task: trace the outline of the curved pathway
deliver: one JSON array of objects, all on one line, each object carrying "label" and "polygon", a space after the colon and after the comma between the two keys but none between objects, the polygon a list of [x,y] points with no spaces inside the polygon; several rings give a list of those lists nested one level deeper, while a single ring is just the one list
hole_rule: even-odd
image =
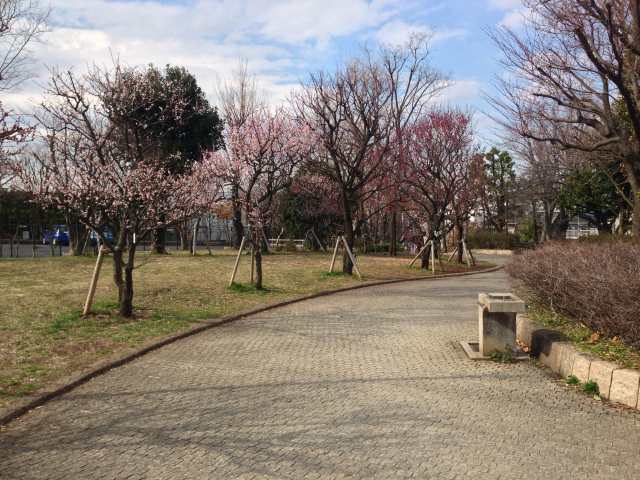
[{"label": "curved pathway", "polygon": [[0,479],[26,479],[169,479],[444,478],[508,479],[636,478],[640,476],[640,415],[617,410],[566,388],[531,364],[504,365],[467,360],[456,341],[477,336],[476,301],[478,291],[500,291],[509,287],[502,272],[472,276],[369,288],[316,299],[258,315],[177,342],[96,379],[16,421],[0,435]]}]

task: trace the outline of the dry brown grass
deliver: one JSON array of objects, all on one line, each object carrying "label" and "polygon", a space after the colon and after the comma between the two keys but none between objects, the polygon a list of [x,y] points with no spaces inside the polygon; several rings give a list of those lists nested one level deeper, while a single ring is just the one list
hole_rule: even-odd
[{"label": "dry brown grass", "polygon": [[[194,257],[176,253],[166,256],[139,255],[139,259],[144,265],[136,270],[134,279],[136,319],[123,319],[116,314],[116,291],[111,280],[112,266],[109,257],[105,262],[96,295],[93,315],[83,319],[80,314],[95,259],[65,257],[0,260],[0,289],[2,293],[2,308],[0,312],[0,408],[8,406],[16,398],[37,392],[62,377],[79,372],[101,359],[113,354],[120,354],[148,340],[186,329],[194,323],[217,318],[244,310],[293,298],[300,295],[357,284],[357,279],[341,275],[326,275],[330,256],[319,254],[277,254],[264,256],[265,292],[258,292],[248,286],[250,262],[248,257],[244,257],[236,280],[241,285],[230,290],[226,285],[235,259],[232,251],[217,251],[212,257],[205,254]],[[358,260],[366,281],[427,276],[432,274],[415,268],[407,268],[408,259],[377,256],[361,256]],[[462,271],[467,267],[450,264],[446,271]]]}]

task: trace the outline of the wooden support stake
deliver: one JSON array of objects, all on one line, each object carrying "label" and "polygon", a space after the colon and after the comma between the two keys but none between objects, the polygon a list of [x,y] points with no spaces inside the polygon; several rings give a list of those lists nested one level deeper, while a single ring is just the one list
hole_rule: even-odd
[{"label": "wooden support stake", "polygon": [[86,316],[90,312],[100,272],[104,257],[104,247],[99,247],[97,259],[90,284],[89,291],[85,303],[83,310],[83,316]]},{"label": "wooden support stake", "polygon": [[430,245],[431,241],[429,241],[422,247],[418,253],[412,260],[409,265],[411,268],[416,261],[423,253],[428,246]]},{"label": "wooden support stake", "polygon": [[325,247],[319,239],[313,228],[312,227],[311,232],[317,243],[323,252],[327,252],[326,248]]},{"label": "wooden support stake", "polygon": [[261,232],[265,243],[267,253],[271,253],[270,245],[269,244],[269,240],[266,235],[264,228],[263,226],[261,229]]},{"label": "wooden support stake", "polygon": [[331,262],[329,272],[332,273],[334,267],[337,254],[340,242],[341,236],[338,236],[336,240],[336,244],[335,245]]},{"label": "wooden support stake", "polygon": [[359,279],[362,280],[362,276],[358,268],[354,257],[344,237],[341,237],[345,248],[347,253],[348,254]]},{"label": "wooden support stake", "polygon": [[281,228],[281,230],[277,238],[276,237],[275,249],[277,250],[279,246],[279,242],[282,235],[284,231],[284,228]]},{"label": "wooden support stake", "polygon": [[230,279],[229,286],[232,286],[234,282],[238,267],[240,259],[244,246],[246,237],[244,236],[243,236],[238,252],[233,271]]},{"label": "wooden support stake", "polygon": [[450,255],[447,260],[448,263],[450,263],[453,258],[456,254],[458,252],[459,248],[457,245],[456,247]]},{"label": "wooden support stake", "polygon": [[474,258],[472,253],[468,248],[466,244],[466,241],[463,237],[462,243],[463,241],[463,247],[465,254],[467,258],[467,263],[470,269],[471,265],[475,266],[475,258]]}]

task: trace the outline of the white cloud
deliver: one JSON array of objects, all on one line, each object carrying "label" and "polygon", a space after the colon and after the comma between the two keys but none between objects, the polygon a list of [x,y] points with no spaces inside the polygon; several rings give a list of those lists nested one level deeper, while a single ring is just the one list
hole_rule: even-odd
[{"label": "white cloud", "polygon": [[440,93],[436,100],[440,103],[465,103],[477,98],[481,95],[482,89],[482,84],[476,80],[466,79],[468,80],[457,80],[451,81],[449,86]]},{"label": "white cloud", "polygon": [[309,41],[325,42],[332,37],[349,35],[365,29],[377,26],[394,14],[393,2],[368,2],[364,0],[326,0],[321,2],[316,0],[290,0],[277,2],[261,16],[264,20],[261,33],[268,38],[278,41],[290,43]]},{"label": "white cloud", "polygon": [[445,30],[439,30],[435,31],[425,25],[417,24],[411,24],[399,19],[397,20],[392,20],[386,23],[376,32],[375,37],[380,42],[393,45],[399,45],[405,43],[410,37],[414,33],[429,35],[434,43],[454,38],[464,37],[467,33],[464,29],[456,28]]},{"label": "white cloud", "polygon": [[505,10],[515,9],[522,6],[522,0],[489,0],[488,2],[490,7]]},{"label": "white cloud", "polygon": [[52,6],[51,30],[33,50],[38,61],[36,82],[27,85],[5,102],[22,106],[23,99],[35,97],[46,82],[48,67],[84,69],[89,63],[109,64],[114,56],[131,65],[154,63],[161,66],[169,63],[183,65],[195,74],[203,88],[212,96],[218,81],[224,78],[237,66],[240,59],[246,59],[253,73],[257,75],[264,89],[275,102],[287,96],[284,92],[297,84],[296,72],[305,71],[307,62],[316,60],[319,48],[324,48],[334,39],[378,27],[398,13],[402,0],[183,0],[173,3],[156,0],[56,0]]},{"label": "white cloud", "polygon": [[80,72],[90,64],[109,65],[114,56],[129,65],[154,64],[162,66],[168,63],[184,66],[195,75],[203,89],[214,99],[217,83],[226,79],[237,66],[240,59],[245,59],[274,104],[283,101],[309,69],[317,68],[329,54],[347,54],[334,48],[334,40],[347,37],[372,38],[391,43],[403,43],[412,31],[430,33],[435,42],[466,35],[462,29],[434,30],[415,22],[400,20],[408,10],[418,8],[423,14],[428,8],[423,0],[178,0],[173,3],[157,0],[57,0],[52,4],[51,30],[34,50],[39,63],[36,80],[3,101],[24,108],[26,99],[37,100],[48,77],[46,67],[73,68]]},{"label": "white cloud", "polygon": [[528,8],[524,6],[522,0],[488,0],[489,6],[493,8],[506,11],[506,12],[501,20],[498,25],[512,29],[518,29],[524,24],[530,12]]},{"label": "white cloud", "polygon": [[505,27],[512,29],[517,29],[524,25],[528,17],[530,12],[523,8],[521,9],[517,9],[506,13],[502,20],[500,21],[499,25]]}]

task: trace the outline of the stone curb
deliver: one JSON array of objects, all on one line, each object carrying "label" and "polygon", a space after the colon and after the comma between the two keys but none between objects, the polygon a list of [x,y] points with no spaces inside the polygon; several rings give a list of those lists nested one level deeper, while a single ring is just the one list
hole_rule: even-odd
[{"label": "stone curb", "polygon": [[591,380],[597,383],[602,398],[640,410],[640,370],[630,369],[625,369],[615,363],[602,360],[591,355],[578,351],[568,339],[560,332],[546,328],[530,319],[525,315],[517,315],[517,339],[531,348],[531,353],[554,372],[565,378],[574,374],[582,383]]},{"label": "stone curb", "polygon": [[11,422],[32,410],[64,394],[113,369],[126,364],[164,346],[207,330],[239,320],[245,317],[308,300],[369,287],[424,280],[437,280],[446,278],[467,276],[494,272],[503,268],[501,265],[470,272],[464,272],[445,274],[429,277],[403,278],[369,282],[338,289],[327,290],[300,296],[292,299],[258,308],[241,312],[218,320],[209,321],[180,333],[152,342],[133,352],[118,358],[98,364],[91,370],[78,376],[66,378],[52,390],[27,401],[3,414],[0,418],[0,427],[6,426]]}]

